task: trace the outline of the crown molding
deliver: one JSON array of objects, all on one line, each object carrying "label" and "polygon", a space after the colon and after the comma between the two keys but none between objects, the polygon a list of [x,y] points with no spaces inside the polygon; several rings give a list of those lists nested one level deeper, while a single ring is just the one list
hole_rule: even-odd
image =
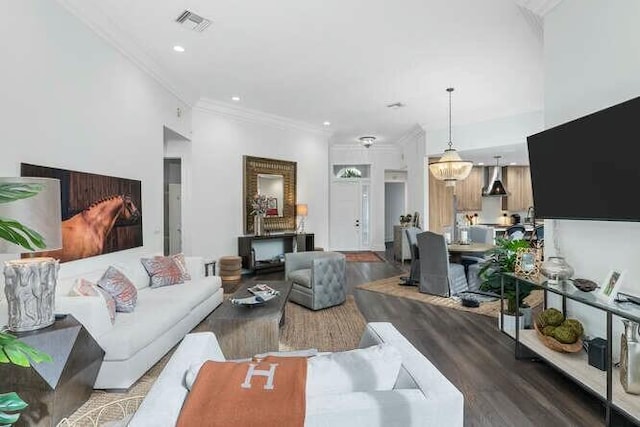
[{"label": "crown molding", "polygon": [[559,4],[563,0],[514,0],[516,4],[520,6],[529,10],[538,16],[543,17],[547,14]]},{"label": "crown molding", "polygon": [[57,0],[64,8],[81,21],[91,30],[106,41],[144,72],[157,81],[160,85],[185,104],[191,107],[196,101],[198,96],[194,88],[187,84],[172,77],[149,55],[121,28],[116,25],[103,11],[83,0]]},{"label": "crown molding", "polygon": [[426,136],[426,131],[421,125],[417,124],[410,128],[407,132],[398,139],[396,143],[399,146],[405,146],[409,142],[421,136]]},{"label": "crown molding", "polygon": [[239,106],[234,104],[218,101],[208,98],[200,98],[193,108],[202,112],[216,114],[247,122],[260,124],[286,130],[294,129],[300,131],[314,133],[330,137],[333,132],[323,127],[311,125],[311,124],[272,114]]}]

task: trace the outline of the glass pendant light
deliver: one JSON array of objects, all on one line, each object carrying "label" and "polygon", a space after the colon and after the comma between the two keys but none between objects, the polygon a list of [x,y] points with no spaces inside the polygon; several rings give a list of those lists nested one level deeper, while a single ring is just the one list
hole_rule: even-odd
[{"label": "glass pendant light", "polygon": [[434,177],[439,180],[445,181],[446,186],[455,186],[456,182],[466,179],[469,175],[474,164],[470,161],[463,161],[456,150],[452,148],[451,131],[451,95],[455,88],[446,88],[449,95],[449,136],[448,149],[445,150],[443,156],[436,162],[429,163],[429,170]]}]

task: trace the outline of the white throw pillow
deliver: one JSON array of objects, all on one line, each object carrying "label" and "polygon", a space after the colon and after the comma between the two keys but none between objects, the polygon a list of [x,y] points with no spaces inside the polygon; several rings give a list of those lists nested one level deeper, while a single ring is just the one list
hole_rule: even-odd
[{"label": "white throw pillow", "polygon": [[[313,348],[308,349],[289,351],[277,351],[259,354],[253,357],[260,358],[264,358],[268,356],[289,357],[310,357],[319,354],[317,349]],[[184,380],[186,388],[190,391],[199,371],[205,362],[193,363],[186,372]],[[246,358],[244,359],[226,360],[229,362],[250,362],[253,358]]]},{"label": "white throw pillow", "polygon": [[[365,391],[375,391],[392,390],[396,382],[402,362],[401,355],[397,349],[390,344],[384,343],[365,348],[317,355],[308,358],[306,392],[307,397],[323,394],[334,394]],[[185,387],[190,390],[204,362],[192,364],[185,374]],[[318,350],[312,349],[293,352],[275,352],[270,354],[284,356],[308,356]],[[237,360],[240,362],[249,360]]]},{"label": "white throw pillow", "polygon": [[324,394],[334,394],[367,391],[373,391],[392,390],[396,382],[402,362],[402,357],[398,350],[390,344],[384,343],[365,348],[333,353],[311,357],[308,361],[306,391],[307,397]]}]

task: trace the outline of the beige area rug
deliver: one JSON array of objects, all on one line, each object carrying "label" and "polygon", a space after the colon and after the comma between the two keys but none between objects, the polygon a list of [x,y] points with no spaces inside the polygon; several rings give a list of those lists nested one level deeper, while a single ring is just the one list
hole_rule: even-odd
[{"label": "beige area rug", "polygon": [[[285,314],[285,322],[280,332],[280,350],[285,351],[312,348],[316,348],[320,351],[341,351],[355,348],[358,344],[366,323],[364,318],[358,309],[353,296],[348,296],[344,304],[315,312],[293,303],[287,302]],[[87,402],[69,417],[70,425],[85,426],[93,426],[90,420],[76,424],[73,422],[89,412],[118,400],[146,394],[168,361],[174,350],[171,350],[126,392],[113,392],[95,391]],[[117,407],[103,414],[100,419],[101,423],[121,419],[123,415]]]},{"label": "beige area rug", "polygon": [[[492,317],[499,317],[500,313],[500,301],[486,302],[475,308],[471,307],[465,307],[459,302],[451,298],[435,296],[418,292],[418,286],[407,286],[399,285],[401,276],[395,276],[393,277],[358,285],[357,288],[393,296],[406,298],[430,304],[479,314]],[[543,302],[543,290],[533,290],[530,295],[526,297],[524,301],[531,307],[535,307],[539,305]]]}]

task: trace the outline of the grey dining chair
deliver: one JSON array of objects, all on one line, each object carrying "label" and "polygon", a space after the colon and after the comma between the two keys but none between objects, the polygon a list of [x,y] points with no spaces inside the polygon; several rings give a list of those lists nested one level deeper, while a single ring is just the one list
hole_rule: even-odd
[{"label": "grey dining chair", "polygon": [[417,239],[417,234],[423,231],[418,227],[407,227],[405,230],[410,250],[411,257],[410,272],[409,277],[401,277],[402,280],[401,285],[417,285],[420,280],[420,270],[419,251]]},{"label": "grey dining chair", "polygon": [[444,235],[427,231],[417,234],[417,239],[420,256],[420,275],[419,292],[446,297],[450,297],[468,289],[467,279],[462,265],[449,262],[449,255]]},{"label": "grey dining chair", "polygon": [[[461,262],[465,269],[469,290],[474,291],[478,291],[480,287],[481,281],[479,274],[482,264],[487,258],[477,253],[471,254],[465,254],[463,253],[461,257]],[[469,229],[470,240],[475,243],[494,244],[494,227],[478,226],[471,226]]]}]

